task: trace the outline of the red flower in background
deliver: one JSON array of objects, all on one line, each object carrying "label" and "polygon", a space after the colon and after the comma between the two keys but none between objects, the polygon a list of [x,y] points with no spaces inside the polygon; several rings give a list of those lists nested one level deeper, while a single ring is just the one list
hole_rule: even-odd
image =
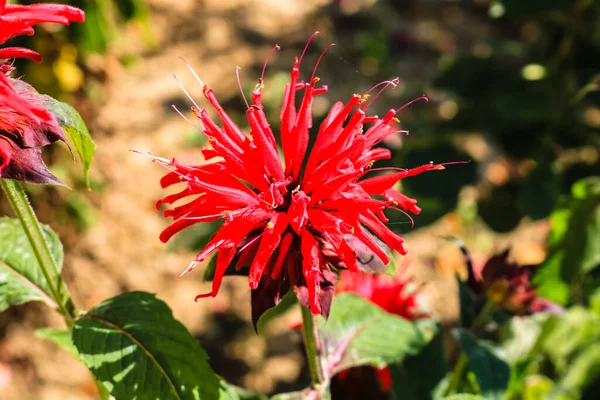
[{"label": "red flower in background", "polygon": [[[39,94],[30,86],[21,81],[9,78],[13,68],[7,63],[0,65],[0,177],[38,183],[61,183],[47,169],[42,160],[39,148],[58,140],[65,140],[62,131],[53,115],[43,105],[46,98]],[[83,22],[85,18],[83,11],[71,6],[59,4],[44,4],[24,5],[6,4],[6,0],[0,0],[0,45],[9,39],[21,35],[30,35],[34,34],[33,25],[46,22],[68,25],[72,22]],[[35,51],[20,47],[5,47],[0,50],[0,59],[25,58],[40,62],[42,57]]]},{"label": "red flower in background", "polygon": [[509,249],[501,254],[491,257],[479,271],[473,269],[469,262],[469,275],[468,286],[477,294],[486,296],[502,309],[514,315],[527,315],[532,313],[545,311],[560,312],[561,307],[554,303],[537,296],[536,289],[531,280],[538,266],[532,265],[521,266],[513,262],[508,261]]},{"label": "red flower in background", "polygon": [[409,320],[414,320],[429,317],[422,310],[418,301],[418,291],[408,291],[407,287],[412,281],[404,278],[399,275],[392,277],[382,274],[373,275],[368,273],[347,271],[340,272],[340,284],[338,287],[339,292],[348,292],[355,293],[369,301],[379,306],[389,313],[397,315]]},{"label": "red flower in background", "polygon": [[[414,320],[430,317],[422,309],[419,303],[419,290],[410,291],[406,288],[412,281],[402,277],[401,271],[394,277],[381,274],[375,275],[361,272],[343,271],[340,274],[340,284],[338,288],[339,292],[346,292],[355,293],[392,314],[400,316],[408,320]],[[335,377],[341,384],[334,387],[344,394],[344,398],[362,398],[360,393],[369,393],[372,397],[377,389],[382,393],[390,390],[392,385],[392,378],[388,368],[356,367],[341,372]],[[376,389],[369,385],[374,376],[379,384]],[[365,391],[366,386],[370,388]]]},{"label": "red flower in background", "polygon": [[[375,147],[387,136],[399,132],[395,115],[401,109],[391,110],[382,117],[367,114],[370,103],[365,101],[367,96],[353,95],[347,103],[337,102],[318,129],[312,151],[307,151],[312,124],[311,110],[314,97],[326,93],[327,86],[319,86],[315,68],[308,82],[300,80],[300,68],[303,55],[293,63],[290,81],[285,88],[281,113],[280,139],[284,163],[280,159],[275,137],[263,111],[262,98],[264,71],[252,95],[252,103],[247,109],[250,137],[243,134],[221,107],[212,91],[192,72],[202,86],[204,95],[219,117],[221,128],[191,98],[194,114],[201,125],[197,128],[207,136],[213,148],[201,150],[206,158],[222,157],[216,162],[189,167],[175,160],[155,159],[172,170],[160,182],[164,188],[178,183],[185,186],[182,191],[159,200],[156,207],[194,196],[189,202],[165,211],[164,215],[176,221],[163,231],[160,237],[165,243],[173,234],[193,224],[223,219],[223,225],[185,271],[190,271],[214,251],[218,251],[212,290],[196,297],[216,296],[227,268],[233,264],[238,270],[249,266],[248,280],[251,288],[254,321],[293,287],[301,302],[315,314],[328,316],[338,267],[358,271],[356,246],[348,244],[348,238],[354,238],[385,264],[389,261],[385,248],[376,237],[393,250],[406,254],[402,239],[388,228],[384,210],[388,208],[420,213],[415,201],[392,188],[398,180],[428,171],[445,169],[442,165],[430,163],[413,169],[396,169],[395,173],[365,178],[374,162],[392,157],[389,149]],[[296,106],[297,91],[304,91],[300,106]],[[395,81],[388,81],[380,92]]]}]

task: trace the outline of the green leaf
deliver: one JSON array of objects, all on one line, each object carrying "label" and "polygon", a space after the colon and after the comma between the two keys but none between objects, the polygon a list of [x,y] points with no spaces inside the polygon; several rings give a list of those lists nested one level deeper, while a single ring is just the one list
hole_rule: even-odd
[{"label": "green leaf", "polygon": [[478,395],[468,394],[457,394],[446,397],[445,397],[441,400],[485,400],[487,399],[483,397]]},{"label": "green leaf", "polygon": [[593,343],[578,354],[570,364],[566,373],[558,383],[558,386],[567,393],[581,393],[585,387],[594,382],[600,377],[600,343]]},{"label": "green leaf", "polygon": [[449,364],[447,358],[442,334],[438,333],[430,343],[421,351],[418,354],[405,358],[402,363],[389,366],[392,377],[393,385],[391,389],[391,398],[401,400],[430,400],[435,398],[436,389],[441,385],[449,370]]},{"label": "green leaf", "polygon": [[332,304],[331,312],[327,321],[321,320],[319,325],[321,332],[327,367],[333,374],[351,367],[362,365],[369,365],[380,367],[393,363],[399,362],[407,356],[416,354],[428,344],[437,332],[433,321],[425,320],[414,323],[395,315],[390,314],[379,307],[354,294],[344,293],[335,297]]},{"label": "green leaf", "polygon": [[266,400],[269,398],[266,396],[258,393],[252,392],[237,386],[231,384],[226,382],[223,382],[225,386],[234,399],[245,400]]},{"label": "green leaf", "polygon": [[570,295],[569,286],[575,280],[579,280],[600,264],[600,177],[590,177],[579,181],[573,184],[571,198],[563,198],[556,210],[550,216],[551,227],[549,255],[542,265],[534,278],[534,282],[539,286],[538,291],[539,295],[564,305],[568,300]]},{"label": "green leaf", "polygon": [[499,357],[490,344],[476,338],[466,330],[461,328],[453,329],[453,333],[460,343],[463,350],[467,357],[469,368],[475,375],[483,396],[487,399],[503,399],[509,383],[510,375],[510,369],[507,363]]},{"label": "green leaf", "polygon": [[600,315],[594,313],[581,307],[573,307],[568,312],[561,316],[559,321],[554,328],[547,336],[542,346],[545,351],[549,356],[558,372],[567,372],[570,368],[570,361],[574,359],[580,352],[584,352],[594,344],[600,342]]},{"label": "green leaf", "polygon": [[96,150],[95,145],[85,124],[78,112],[71,105],[56,100],[48,96],[45,96],[47,100],[44,105],[55,117],[69,139],[69,143],[75,148],[80,159],[83,164],[84,175],[88,188],[90,187],[89,176],[89,169]]},{"label": "green leaf", "polygon": [[233,391],[229,389],[211,369],[208,363],[208,357],[196,340],[183,325],[173,318],[172,313],[168,306],[151,294],[143,292],[128,292],[104,301],[80,317],[76,322],[73,329],[73,340],[83,362],[117,399],[208,399],[234,399],[238,398]]},{"label": "green leaf", "polygon": [[459,292],[460,314],[460,322],[462,327],[471,327],[485,304],[485,298],[476,296],[473,292],[461,278],[457,276],[456,279]]},{"label": "green leaf", "polygon": [[[0,218],[0,312],[11,306],[25,303],[31,301],[43,301],[54,308],[58,308],[51,295],[51,291],[39,265],[33,250],[19,220],[7,218]],[[63,258],[63,248],[58,236],[48,227],[43,225],[44,234],[50,246],[50,250],[58,268],[62,268]],[[60,280],[60,276],[53,276],[56,287],[62,287],[57,284]]]},{"label": "green leaf", "polygon": [[265,333],[265,330],[269,322],[288,311],[292,307],[298,303],[296,293],[290,290],[281,300],[276,306],[269,309],[261,315],[257,323],[257,332],[260,334]]},{"label": "green leaf", "polygon": [[43,328],[35,330],[34,334],[36,337],[50,341],[56,344],[61,348],[76,358],[80,358],[76,347],[74,346],[72,338],[72,332],[69,330],[61,330],[49,328]]}]

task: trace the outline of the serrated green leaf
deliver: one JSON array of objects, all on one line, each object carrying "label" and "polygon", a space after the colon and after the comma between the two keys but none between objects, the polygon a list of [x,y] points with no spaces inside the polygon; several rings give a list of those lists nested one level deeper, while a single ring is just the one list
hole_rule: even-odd
[{"label": "serrated green leaf", "polygon": [[[51,291],[37,260],[34,252],[19,220],[7,218],[0,218],[0,311],[4,310],[9,307],[31,301],[43,301],[55,309],[57,306],[51,295]],[[63,248],[58,236],[48,227],[43,225],[44,234],[50,246],[50,250],[59,269],[62,268],[63,258]],[[60,288],[65,286],[59,284],[61,276],[53,276],[55,286]]]},{"label": "serrated green leaf", "polygon": [[37,338],[44,339],[52,342],[56,344],[61,348],[76,358],[78,358],[77,348],[74,346],[72,338],[72,332],[69,330],[61,330],[49,328],[43,328],[35,330],[34,334]]},{"label": "serrated green leaf", "polygon": [[151,294],[143,292],[128,292],[104,301],[80,317],[76,322],[73,329],[73,340],[83,362],[104,385],[116,399],[192,399],[196,400],[237,399],[237,395],[225,385],[211,369],[208,363],[208,357],[196,340],[184,326],[174,318],[168,306]]},{"label": "serrated green leaf", "polygon": [[415,323],[389,313],[356,295],[348,293],[343,293],[334,298],[329,319],[320,321],[320,327],[326,360],[328,364],[327,368],[336,373],[351,367],[362,365],[369,365],[380,367],[403,360],[406,356],[416,354],[431,341],[436,332],[436,326],[432,321],[424,320]]},{"label": "serrated green leaf", "polygon": [[90,187],[89,176],[89,169],[96,150],[95,145],[85,124],[78,112],[71,105],[56,100],[46,95],[45,97],[47,101],[44,105],[55,117],[65,133],[70,143],[75,149],[83,165],[84,175],[88,188]]},{"label": "serrated green leaf", "polygon": [[459,328],[452,331],[454,335],[460,343],[463,350],[466,354],[470,370],[474,373],[483,396],[487,399],[503,399],[509,383],[510,375],[510,368],[506,362],[500,358],[494,349],[486,342],[478,339],[464,329]]}]

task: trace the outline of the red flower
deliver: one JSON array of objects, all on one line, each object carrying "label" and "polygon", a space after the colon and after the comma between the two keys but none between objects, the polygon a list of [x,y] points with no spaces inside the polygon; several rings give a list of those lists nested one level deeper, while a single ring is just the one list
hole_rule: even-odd
[{"label": "red flower", "polygon": [[[9,78],[12,67],[8,64],[0,64],[0,177],[38,183],[59,183],[61,182],[48,171],[41,158],[39,147],[49,144],[57,140],[64,140],[64,136],[55,118],[43,105],[46,100],[44,96],[40,95],[30,86],[20,81]],[[24,5],[6,4],[6,0],[0,0],[0,45],[15,36],[34,34],[32,26],[44,22],[49,22],[67,25],[71,22],[83,22],[85,18],[83,11],[71,6],[58,4],[44,4]],[[0,59],[17,58],[28,58],[40,63],[42,57],[33,50],[19,47],[8,47],[0,49]]]},{"label": "red flower", "polygon": [[[410,279],[405,279],[399,274],[395,277],[380,274],[376,275],[362,272],[342,271],[340,275],[340,284],[337,289],[341,292],[352,292],[379,306],[389,313],[397,315],[409,320],[414,320],[428,317],[428,314],[423,312],[418,301],[418,291],[408,292],[407,285],[411,283]],[[335,378],[340,382],[335,386],[338,391],[344,392],[344,398],[361,398],[361,395],[355,396],[353,394],[364,392],[364,387],[369,387],[368,391],[372,394],[377,391],[388,392],[392,386],[392,378],[388,368],[355,367],[340,372]],[[378,387],[373,389],[373,377],[377,377]]]},{"label": "red flower", "polygon": [[[513,262],[508,261],[509,250],[506,251],[489,259],[479,272],[470,271],[468,285],[475,293],[486,296],[502,309],[514,315],[525,315],[541,311],[560,312],[562,308],[556,304],[537,296],[536,288],[530,280],[539,266],[533,265],[521,266]],[[469,262],[469,270],[473,268]]]},{"label": "red flower", "polygon": [[337,289],[341,292],[348,292],[355,293],[375,304],[392,314],[400,316],[408,320],[414,320],[428,317],[428,315],[421,310],[418,300],[418,291],[408,292],[407,287],[412,281],[399,276],[393,277],[382,274],[375,275],[362,272],[342,271],[340,274],[340,284]]},{"label": "red flower", "polygon": [[[204,95],[219,116],[222,129],[193,101],[193,112],[213,148],[201,150],[206,158],[222,157],[220,161],[189,167],[175,160],[155,159],[173,170],[160,181],[164,188],[180,182],[186,186],[182,191],[159,200],[157,206],[194,196],[190,202],[165,211],[165,216],[174,218],[175,222],[163,231],[160,237],[165,243],[175,233],[193,224],[223,219],[223,225],[185,271],[190,271],[213,251],[218,250],[215,273],[211,292],[196,297],[216,296],[227,268],[233,264],[238,269],[249,266],[249,283],[252,290],[253,316],[255,321],[268,308],[276,304],[290,288],[294,288],[301,302],[315,314],[328,315],[336,278],[335,269],[346,268],[355,272],[358,268],[355,248],[346,240],[353,237],[386,265],[389,260],[385,249],[375,237],[380,239],[393,250],[406,254],[402,239],[385,225],[388,220],[384,214],[386,207],[419,214],[415,201],[392,188],[398,180],[431,170],[442,170],[444,166],[431,163],[412,169],[398,169],[395,173],[365,178],[374,162],[392,157],[388,149],[376,146],[387,136],[398,132],[395,116],[399,110],[392,109],[382,117],[367,114],[366,96],[354,94],[347,103],[337,102],[315,132],[316,137],[311,152],[308,145],[312,126],[311,110],[314,97],[326,93],[327,86],[318,86],[319,78],[315,77],[316,67],[308,81],[299,80],[302,56],[293,63],[290,81],[285,88],[281,113],[280,139],[284,162],[280,160],[275,137],[263,111],[262,100],[263,76],[252,94],[252,104],[246,108],[251,137],[245,135],[228,116],[218,102],[213,92],[192,72],[202,86]],[[301,89],[304,93],[300,106],[296,108],[296,95]],[[385,87],[396,82],[385,82]]]}]

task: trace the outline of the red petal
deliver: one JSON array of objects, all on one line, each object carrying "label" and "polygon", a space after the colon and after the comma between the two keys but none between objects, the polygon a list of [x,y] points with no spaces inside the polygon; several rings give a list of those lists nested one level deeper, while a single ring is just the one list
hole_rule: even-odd
[{"label": "red petal", "polygon": [[281,236],[288,224],[288,216],[284,213],[276,213],[264,229],[259,248],[250,269],[249,276],[248,276],[251,289],[256,289],[259,283],[266,265],[279,244]]},{"label": "red petal", "polygon": [[321,311],[318,297],[320,289],[319,276],[321,264],[319,247],[316,240],[308,230],[304,230],[301,237],[301,251],[303,259],[302,266],[303,273],[308,289],[310,309],[313,314],[318,315]]}]

